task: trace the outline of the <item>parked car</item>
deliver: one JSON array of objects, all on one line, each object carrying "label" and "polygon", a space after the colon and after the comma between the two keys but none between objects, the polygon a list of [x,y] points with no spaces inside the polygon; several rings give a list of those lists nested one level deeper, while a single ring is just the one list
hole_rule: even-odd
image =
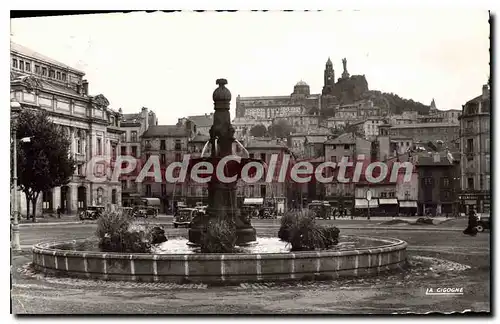
[{"label": "parked car", "polygon": [[332,210],[331,206],[328,202],[324,201],[313,201],[308,205],[308,209],[314,212],[316,218],[329,219],[331,219],[332,215]]},{"label": "parked car", "polygon": [[80,220],[82,220],[89,219],[94,220],[98,218],[102,215],[105,210],[105,206],[88,206],[87,208],[81,211],[80,210],[79,216]]},{"label": "parked car", "polygon": [[159,198],[140,198],[135,202],[135,206],[132,209],[132,215],[135,217],[145,217],[143,218],[152,217],[157,217],[159,212],[159,207],[161,203]]},{"label": "parked car", "polygon": [[478,215],[478,224],[475,228],[479,231],[477,232],[485,232],[483,231],[487,229],[489,230],[491,229],[490,224],[490,215]]},{"label": "parked car", "polygon": [[182,208],[178,210],[177,214],[174,218],[173,224],[175,229],[179,227],[177,226],[184,226],[188,227],[191,222],[195,216],[202,214],[205,212],[201,212],[199,209],[195,208]]}]

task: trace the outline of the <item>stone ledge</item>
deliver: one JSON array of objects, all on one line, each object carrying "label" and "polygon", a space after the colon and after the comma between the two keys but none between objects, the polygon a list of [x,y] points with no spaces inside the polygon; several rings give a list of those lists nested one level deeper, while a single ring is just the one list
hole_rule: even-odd
[{"label": "stone ledge", "polygon": [[75,243],[79,241],[46,243],[38,244],[33,247],[33,262],[36,268],[43,272],[72,277],[93,278],[112,280],[167,282],[173,281],[208,282],[246,282],[268,280],[301,280],[305,278],[360,276],[378,273],[401,267],[406,263],[406,253],[407,243],[398,239],[376,238],[369,237],[389,244],[383,246],[345,251],[315,251],[261,254],[188,254],[184,255],[172,254],[157,255],[153,254],[134,254],[62,250],[58,249],[62,244]]}]

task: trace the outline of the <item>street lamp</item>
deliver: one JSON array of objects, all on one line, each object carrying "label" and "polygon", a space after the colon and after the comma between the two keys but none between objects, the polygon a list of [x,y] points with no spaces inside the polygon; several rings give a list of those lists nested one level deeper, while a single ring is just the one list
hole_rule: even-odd
[{"label": "street lamp", "polygon": [[13,208],[12,206],[13,213],[12,236],[11,240],[12,250],[15,251],[21,251],[19,231],[19,226],[17,196],[17,149],[16,128],[13,122],[17,117],[22,108],[19,102],[12,98],[10,105],[12,117],[11,120],[11,128],[13,140],[13,191],[12,200]]}]

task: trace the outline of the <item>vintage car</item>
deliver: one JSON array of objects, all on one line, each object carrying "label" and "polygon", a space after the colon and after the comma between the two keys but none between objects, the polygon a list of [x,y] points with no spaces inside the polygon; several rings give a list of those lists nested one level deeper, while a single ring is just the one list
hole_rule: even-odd
[{"label": "vintage car", "polygon": [[79,216],[80,220],[90,219],[94,220],[98,218],[102,215],[105,210],[105,206],[88,206],[87,208],[81,211],[80,210]]},{"label": "vintage car", "polygon": [[173,224],[175,228],[178,228],[178,226],[184,226],[188,227],[191,222],[194,218],[196,216],[205,213],[196,208],[182,208],[178,210],[177,214],[174,218]]},{"label": "vintage car", "polygon": [[141,198],[136,201],[135,205],[132,209],[132,215],[135,217],[145,217],[143,218],[152,217],[157,217],[159,212],[159,207],[161,203],[159,198]]},{"label": "vintage car", "polygon": [[274,207],[266,206],[267,207],[262,207],[259,212],[259,218],[262,219],[268,219],[277,218],[277,216],[275,212],[274,211]]},{"label": "vintage car", "polygon": [[490,221],[490,215],[488,214],[484,214],[486,215],[478,215],[478,224],[476,227],[477,231],[480,232],[484,232],[485,229],[491,230]]},{"label": "vintage car", "polygon": [[332,215],[332,211],[331,206],[328,202],[322,201],[313,201],[308,205],[308,209],[314,212],[316,218],[329,219],[331,219]]}]

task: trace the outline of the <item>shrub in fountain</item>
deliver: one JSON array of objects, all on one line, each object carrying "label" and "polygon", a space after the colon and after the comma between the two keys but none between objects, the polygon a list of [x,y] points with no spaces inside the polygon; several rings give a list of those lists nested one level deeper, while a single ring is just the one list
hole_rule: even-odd
[{"label": "shrub in fountain", "polygon": [[311,251],[320,249],[326,249],[330,248],[338,243],[339,233],[340,233],[339,229],[333,226],[323,226],[316,223],[314,213],[308,211],[306,212],[294,212],[286,213],[281,220],[281,225],[278,234],[278,238],[283,241],[288,242],[291,246],[291,251]]},{"label": "shrub in fountain", "polygon": [[143,225],[134,224],[134,217],[121,213],[109,212],[111,213],[105,213],[98,219],[97,224],[96,236],[99,240],[99,248],[105,252],[147,253],[151,251],[151,245],[163,242],[167,240],[163,229],[157,226],[150,228],[145,224]]},{"label": "shrub in fountain", "polygon": [[201,252],[206,253],[230,253],[235,252],[235,245],[237,238],[236,231],[236,227],[233,220],[221,217],[220,217],[209,220],[206,230],[202,233],[201,246]]}]

